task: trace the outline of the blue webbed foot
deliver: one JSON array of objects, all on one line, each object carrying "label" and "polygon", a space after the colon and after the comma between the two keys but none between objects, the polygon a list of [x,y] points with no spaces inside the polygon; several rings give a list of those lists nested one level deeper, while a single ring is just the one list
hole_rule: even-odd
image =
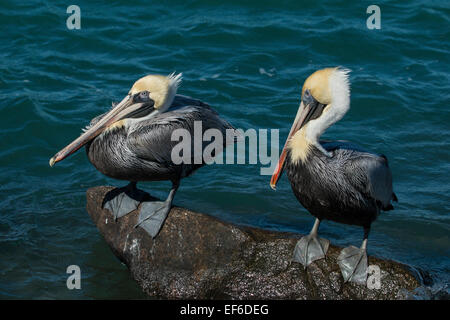
[{"label": "blue webbed foot", "polygon": [[171,202],[165,201],[151,201],[142,203],[138,220],[138,222],[135,227],[141,227],[154,238],[159,232],[171,208]]},{"label": "blue webbed foot", "polygon": [[173,186],[169,194],[169,195],[165,201],[146,201],[142,203],[138,220],[138,222],[135,227],[140,227],[144,229],[152,238],[155,238],[161,229],[171,209],[174,196],[178,188],[178,182],[173,182]]},{"label": "blue webbed foot", "polygon": [[320,238],[317,237],[320,221],[319,219],[316,219],[313,227],[309,235],[302,237],[297,243],[294,250],[293,261],[301,263],[305,268],[314,261],[325,258],[329,245],[329,240]]},{"label": "blue webbed foot", "polygon": [[337,260],[339,266],[345,282],[349,281],[354,282],[360,284],[366,284],[367,278],[368,259],[367,254],[365,248],[358,248],[354,246],[350,246],[343,249],[340,254]]},{"label": "blue webbed foot", "polygon": [[337,259],[338,265],[339,265],[345,282],[349,281],[364,285],[366,284],[367,278],[368,263],[367,250],[366,251],[367,246],[368,236],[370,229],[370,227],[364,227],[364,239],[360,249],[354,246],[350,246],[343,249]]},{"label": "blue webbed foot", "polygon": [[301,263],[305,268],[314,261],[325,258],[325,256],[329,246],[329,240],[321,238],[311,234],[303,237],[297,242],[294,252],[293,261]]},{"label": "blue webbed foot", "polygon": [[136,183],[133,182],[126,186],[126,187],[114,189],[108,193],[103,201],[103,208],[108,209],[112,213],[115,220],[126,215],[131,212],[137,209],[140,203],[145,200],[150,198],[149,194],[143,191],[136,188]]}]

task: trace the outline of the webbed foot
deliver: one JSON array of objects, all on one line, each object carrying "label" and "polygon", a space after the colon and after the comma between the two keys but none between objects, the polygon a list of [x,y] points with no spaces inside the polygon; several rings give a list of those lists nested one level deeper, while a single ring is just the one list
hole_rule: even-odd
[{"label": "webbed foot", "polygon": [[114,189],[108,193],[105,197],[103,201],[103,207],[111,211],[115,220],[126,215],[131,212],[137,209],[140,203],[146,199],[151,198],[149,194],[143,191],[136,188],[136,183],[132,182],[124,188],[118,188]]},{"label": "webbed foot", "polygon": [[152,238],[155,238],[161,229],[163,224],[167,217],[167,216],[171,209],[173,199],[179,185],[178,182],[173,182],[173,186],[169,194],[169,195],[165,201],[153,201],[143,202],[141,206],[140,213],[138,219],[138,223],[134,226],[143,228],[146,232],[150,234]]},{"label": "webbed foot", "polygon": [[329,240],[317,237],[316,235],[311,234],[301,238],[297,243],[294,252],[293,261],[301,263],[305,268],[314,261],[325,258],[325,256],[329,246]]},{"label": "webbed foot", "polygon": [[349,281],[354,282],[360,284],[366,284],[367,278],[367,274],[368,260],[366,251],[365,247],[358,248],[354,246],[350,246],[343,249],[337,259],[338,265],[339,265],[345,282]]},{"label": "webbed foot", "polygon": [[329,240],[320,238],[317,237],[318,229],[320,224],[320,220],[316,219],[313,227],[309,235],[303,237],[298,241],[294,250],[293,261],[301,263],[305,268],[314,261],[324,258],[328,249],[329,245]]},{"label": "webbed foot", "polygon": [[141,227],[154,238],[159,232],[171,208],[171,202],[165,201],[153,201],[142,203],[138,220],[138,222],[134,227]]}]

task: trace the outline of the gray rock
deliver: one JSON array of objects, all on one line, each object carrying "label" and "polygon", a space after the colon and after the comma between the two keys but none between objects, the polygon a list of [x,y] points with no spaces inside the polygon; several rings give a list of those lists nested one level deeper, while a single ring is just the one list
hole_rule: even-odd
[{"label": "gray rock", "polygon": [[330,245],[326,260],[320,260],[313,263],[305,270],[300,264],[291,261],[293,251],[296,243],[301,235],[238,226],[221,221],[213,217],[178,207],[173,207],[159,235],[153,240],[142,228],[133,228],[137,221],[139,209],[115,221],[109,211],[102,208],[102,202],[106,194],[114,188],[101,186],[89,189],[87,193],[87,210],[102,235],[116,256],[127,265],[133,277],[146,293],[153,297],[175,299],[319,299],[402,299],[419,286],[420,282],[418,275],[409,267],[399,263],[369,256],[369,265],[378,265],[381,271],[381,289],[372,289],[352,283],[344,283],[336,260],[341,248]]}]

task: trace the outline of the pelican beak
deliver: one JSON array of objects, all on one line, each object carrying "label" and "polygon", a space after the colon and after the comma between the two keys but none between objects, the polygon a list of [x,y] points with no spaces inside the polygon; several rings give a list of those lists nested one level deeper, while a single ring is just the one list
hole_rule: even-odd
[{"label": "pelican beak", "polygon": [[270,183],[270,187],[274,190],[276,190],[276,185],[283,172],[286,158],[287,154],[287,147],[290,140],[295,134],[298,131],[309,121],[317,118],[321,115],[325,105],[320,103],[316,100],[310,94],[304,97],[300,105],[284,146],[277,165],[271,179]]},{"label": "pelican beak", "polygon": [[[56,163],[64,159],[78,150],[87,143],[99,135],[107,128],[115,122],[125,118],[136,117],[137,114],[141,114],[142,109],[153,109],[153,104],[153,100],[149,99],[144,103],[138,100],[137,101],[138,95],[134,95],[128,94],[125,98],[95,124],[86,131],[80,136],[53,156],[49,161],[49,165],[52,166]],[[150,106],[148,101],[152,102]]]}]

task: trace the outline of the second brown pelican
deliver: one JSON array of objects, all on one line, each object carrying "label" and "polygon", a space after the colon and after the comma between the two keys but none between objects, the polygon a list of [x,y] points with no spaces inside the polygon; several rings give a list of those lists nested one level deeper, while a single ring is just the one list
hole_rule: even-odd
[{"label": "second brown pelican", "polygon": [[[227,129],[234,129],[229,123],[219,117],[217,113],[206,104],[199,100],[176,94],[182,76],[173,74],[168,76],[150,75],[137,80],[125,98],[108,112],[93,119],[82,135],[56,154],[50,160],[50,167],[70,155],[85,145],[89,160],[100,172],[112,178],[130,181],[128,186],[116,190],[105,199],[104,207],[110,210],[116,219],[121,217],[136,209],[141,204],[140,214],[137,226],[143,227],[153,238],[157,235],[170,210],[174,196],[178,188],[181,179],[188,176],[206,163],[193,160],[189,163],[174,164],[171,158],[172,149],[178,142],[171,140],[171,133],[177,129],[186,129],[193,136],[194,122],[201,122],[202,133],[209,129],[218,129],[225,137]],[[149,195],[135,188],[138,181],[160,181],[167,180],[172,181],[172,189],[165,201],[144,201]]]},{"label": "second brown pelican", "polygon": [[301,103],[274,173],[270,183],[273,189],[285,168],[293,191],[299,201],[316,219],[310,234],[300,239],[295,247],[293,259],[306,267],[313,261],[325,257],[330,241],[316,237],[320,222],[325,219],[347,224],[363,226],[364,230],[364,239],[361,248],[351,246],[343,249],[338,260],[344,279],[365,284],[367,273],[367,240],[371,224],[377,217],[381,210],[392,210],[391,200],[398,201],[393,191],[391,174],[386,156],[369,152],[351,143],[343,141],[318,141],[324,131],[343,117],[350,108],[350,91],[348,77],[348,70],[336,68],[329,68],[317,71],[307,78],[302,89]]}]

